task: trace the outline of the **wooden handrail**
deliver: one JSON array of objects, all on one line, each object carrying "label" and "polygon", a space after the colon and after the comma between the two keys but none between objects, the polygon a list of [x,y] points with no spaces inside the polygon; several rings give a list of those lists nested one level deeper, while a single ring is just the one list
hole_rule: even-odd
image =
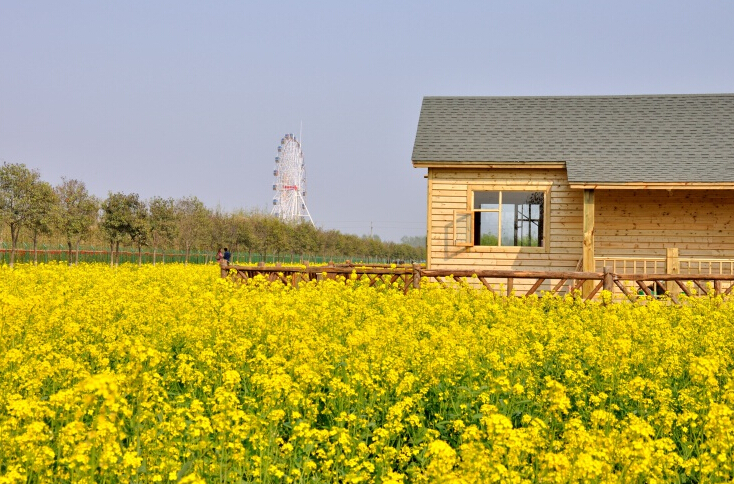
[{"label": "wooden handrail", "polygon": [[427,277],[434,277],[438,276],[443,277],[449,276],[466,277],[474,277],[505,278],[510,277],[520,279],[535,279],[539,278],[550,279],[572,279],[595,280],[601,280],[603,276],[602,272],[551,271],[523,271],[501,270],[460,270],[442,269],[438,270],[434,269],[420,269],[421,275]]},{"label": "wooden handrail", "polygon": [[729,280],[734,282],[734,274],[613,274],[616,279],[627,281],[650,281],[654,280],[665,281],[674,281],[678,280],[683,281],[689,281],[698,280],[711,281],[716,280],[725,281]]},{"label": "wooden handrail", "polygon": [[[552,280],[559,281],[547,293],[557,294],[566,286],[568,292],[578,291],[586,280],[592,285],[592,290],[584,298],[590,300],[602,290],[614,292],[616,288],[630,300],[636,300],[639,295],[658,296],[665,292],[674,302],[678,302],[677,294],[682,292],[690,296],[695,294],[685,282],[695,286],[697,294],[717,294],[730,295],[734,290],[734,274],[617,274],[606,269],[602,272],[564,271],[532,271],[445,269],[425,269],[416,264],[412,266],[383,267],[353,266],[319,266],[315,267],[275,266],[249,266],[231,265],[227,269],[235,272],[235,278],[247,280],[258,275],[265,276],[270,282],[279,281],[297,287],[300,282],[335,278],[341,275],[347,280],[353,274],[367,281],[370,286],[380,283],[391,284],[400,281],[404,292],[414,289],[420,289],[422,279],[432,280],[446,286],[451,281],[461,283],[476,280],[485,288],[493,292],[497,286],[493,287],[487,279],[506,280],[504,285],[507,295],[531,295],[537,292],[541,285]],[[534,281],[526,291],[515,291],[517,280]],[[665,290],[666,282],[670,283],[675,291]],[[727,288],[721,282],[731,281]]]}]

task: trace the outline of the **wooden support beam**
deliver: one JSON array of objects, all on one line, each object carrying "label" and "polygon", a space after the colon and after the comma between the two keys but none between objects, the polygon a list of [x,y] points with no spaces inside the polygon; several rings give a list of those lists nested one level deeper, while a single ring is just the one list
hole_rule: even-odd
[{"label": "wooden support beam", "polygon": [[485,277],[478,277],[478,278],[485,288],[492,292],[494,294],[495,292],[491,285],[486,279]]},{"label": "wooden support beam", "polygon": [[610,291],[610,293],[613,289],[614,284],[613,279],[613,274],[609,271],[607,267],[603,267],[603,290]]},{"label": "wooden support beam", "polygon": [[551,293],[555,294],[564,286],[568,279],[566,278],[562,278],[554,287],[551,292]]},{"label": "wooden support beam", "polygon": [[539,278],[528,291],[526,294],[528,296],[534,294],[537,290],[542,284],[545,280],[544,278]]},{"label": "wooden support beam", "polygon": [[640,280],[639,280],[637,281],[636,281],[639,287],[641,288],[645,295],[652,297],[653,294],[644,281]]},{"label": "wooden support beam", "polygon": [[[666,274],[680,274],[680,267],[679,252],[678,248],[666,248]],[[666,289],[668,293],[672,296],[677,295],[679,289],[677,284],[672,281],[668,281],[666,285]]]},{"label": "wooden support beam", "polygon": [[614,282],[617,287],[621,290],[626,297],[632,301],[634,301],[635,297],[635,295],[628,290],[620,280],[615,279]]},{"label": "wooden support beam", "polygon": [[583,285],[586,281],[585,279],[578,279],[574,282],[576,283],[571,287],[570,292],[573,293],[581,289]]},{"label": "wooden support beam", "polygon": [[[602,289],[604,282],[603,280],[596,284],[593,288],[591,292],[585,297],[585,300],[591,300],[598,292],[598,291]],[[588,281],[586,282],[591,282],[593,284],[594,281]]]},{"label": "wooden support beam", "polygon": [[[583,194],[583,244],[582,248],[583,260],[583,265],[582,270],[585,272],[595,272],[594,247],[594,233],[595,197],[595,193],[594,189],[584,189]],[[595,285],[593,281],[588,281],[583,284],[582,295],[585,299],[593,290]]]},{"label": "wooden support beam", "polygon": [[700,290],[703,295],[708,295],[708,291],[704,284],[705,283],[701,280],[693,280],[693,282]]},{"label": "wooden support beam", "polygon": [[691,296],[691,292],[688,288],[683,282],[684,281],[676,280],[676,283],[679,287],[687,296]]}]

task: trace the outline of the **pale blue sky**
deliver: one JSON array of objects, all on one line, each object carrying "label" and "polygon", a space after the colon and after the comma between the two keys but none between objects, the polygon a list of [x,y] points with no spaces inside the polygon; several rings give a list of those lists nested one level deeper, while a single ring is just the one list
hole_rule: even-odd
[{"label": "pale blue sky", "polygon": [[395,241],[403,235],[425,235],[425,171],[412,168],[410,158],[422,97],[428,95],[582,95],[734,92],[734,1],[547,1],[355,2],[31,1],[0,0],[0,160],[37,168],[44,179],[56,185],[62,177],[82,179],[92,192],[103,198],[110,191],[135,192],[144,197],[196,195],[210,207],[271,209],[275,151],[284,133],[298,133],[303,122],[303,144],[308,176],[308,206],[317,225],[360,235],[370,232]]}]

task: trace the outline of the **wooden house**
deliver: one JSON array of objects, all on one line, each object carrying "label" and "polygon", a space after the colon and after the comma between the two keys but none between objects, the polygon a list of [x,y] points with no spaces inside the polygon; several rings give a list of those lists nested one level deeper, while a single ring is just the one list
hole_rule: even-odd
[{"label": "wooden house", "polygon": [[459,268],[556,271],[601,271],[604,266],[618,273],[734,273],[734,94],[700,95],[585,96],[571,97],[427,97],[423,100],[412,157],[413,167],[427,168],[427,267],[432,269]]}]

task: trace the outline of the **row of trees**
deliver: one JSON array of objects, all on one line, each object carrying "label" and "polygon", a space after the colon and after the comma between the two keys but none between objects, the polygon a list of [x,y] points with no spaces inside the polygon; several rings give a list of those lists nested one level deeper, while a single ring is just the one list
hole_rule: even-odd
[{"label": "row of trees", "polygon": [[414,238],[404,238],[403,243],[382,242],[376,237],[349,235],[333,230],[321,230],[308,223],[289,224],[262,212],[238,210],[232,213],[209,209],[195,196],[178,199],[155,197],[145,201],[138,194],[110,193],[103,201],[91,195],[82,181],[65,179],[55,187],[42,180],[39,173],[21,164],[4,163],[0,169],[0,221],[8,228],[11,241],[10,265],[14,265],[16,250],[22,234],[32,243],[34,254],[40,240],[61,236],[66,245],[70,264],[75,247],[77,262],[81,242],[104,242],[110,246],[110,263],[114,264],[121,245],[131,244],[137,248],[140,263],[144,246],[153,249],[153,263],[160,248],[175,248],[185,251],[187,260],[192,250],[212,250],[227,244],[234,251],[260,255],[292,253],[307,256],[313,255],[359,257],[363,256],[410,260],[425,259],[425,244]]}]

